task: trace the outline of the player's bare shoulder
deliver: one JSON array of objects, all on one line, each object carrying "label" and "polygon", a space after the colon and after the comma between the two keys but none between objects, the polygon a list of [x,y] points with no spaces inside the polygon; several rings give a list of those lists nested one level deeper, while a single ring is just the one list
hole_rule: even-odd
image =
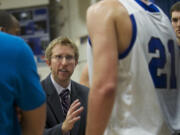
[{"label": "player's bare shoulder", "polygon": [[[117,14],[117,10],[122,10],[122,11],[124,10],[125,12],[124,8],[121,3],[117,0],[103,0],[101,1],[100,1],[90,6],[87,11],[87,17],[91,16],[92,14],[92,16],[111,17],[115,16]],[[119,13],[121,13],[120,11]]]},{"label": "player's bare shoulder", "polygon": [[[100,1],[90,6],[87,11],[87,16],[86,16],[87,21],[90,20],[96,20],[96,22],[99,18],[101,20],[99,21],[105,20],[109,20],[114,21],[112,20],[117,19],[117,15],[119,18],[121,15],[121,13],[126,12],[126,11],[122,4],[117,0],[103,0],[101,1]],[[122,16],[123,18],[123,13]]]}]

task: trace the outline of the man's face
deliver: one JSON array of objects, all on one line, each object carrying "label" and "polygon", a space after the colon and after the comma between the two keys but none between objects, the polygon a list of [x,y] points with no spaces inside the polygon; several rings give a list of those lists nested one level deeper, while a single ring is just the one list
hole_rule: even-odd
[{"label": "man's face", "polygon": [[48,62],[48,64],[50,66],[52,73],[53,77],[57,83],[58,83],[63,86],[64,84],[68,84],[70,80],[70,78],[77,64],[77,61],[75,60],[74,51],[71,47],[67,46],[63,46],[57,45],[52,49],[52,53],[51,60],[52,61]]},{"label": "man's face", "polygon": [[173,11],[172,13],[171,22],[172,20],[172,25],[176,34],[177,38],[180,39],[180,11]]},{"label": "man's face", "polygon": [[20,27],[14,27],[9,30],[5,31],[6,32],[13,35],[20,36]]}]

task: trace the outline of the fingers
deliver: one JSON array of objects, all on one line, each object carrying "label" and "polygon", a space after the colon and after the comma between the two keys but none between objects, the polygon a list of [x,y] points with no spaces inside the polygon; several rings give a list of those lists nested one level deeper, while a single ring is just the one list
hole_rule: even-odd
[{"label": "fingers", "polygon": [[77,110],[77,109],[81,104],[79,100],[80,99],[76,99],[71,105],[68,112],[69,113],[71,114],[72,113],[76,110]]},{"label": "fingers", "polygon": [[76,110],[71,114],[72,118],[77,117],[79,115],[81,115],[79,114],[83,111],[84,107],[81,107]]},{"label": "fingers", "polygon": [[68,131],[72,129],[75,123],[79,120],[80,120],[81,117],[80,116],[81,112],[85,109],[84,108],[82,105],[80,108],[81,103],[80,103],[79,99],[78,99],[74,101],[71,105],[69,109],[65,120],[63,125],[63,129],[68,130]]},{"label": "fingers", "polygon": [[79,108],[71,114],[71,122],[74,123],[80,119],[80,115],[79,117],[80,113],[84,110],[84,107],[81,107]]}]

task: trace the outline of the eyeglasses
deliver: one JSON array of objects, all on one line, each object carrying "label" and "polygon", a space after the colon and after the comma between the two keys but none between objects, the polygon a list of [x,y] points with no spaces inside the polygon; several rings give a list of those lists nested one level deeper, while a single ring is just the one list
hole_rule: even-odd
[{"label": "eyeglasses", "polygon": [[74,56],[70,55],[63,56],[61,55],[55,55],[50,58],[53,58],[58,61],[62,61],[64,57],[66,59],[67,61],[68,62],[72,62],[73,59],[74,61]]}]

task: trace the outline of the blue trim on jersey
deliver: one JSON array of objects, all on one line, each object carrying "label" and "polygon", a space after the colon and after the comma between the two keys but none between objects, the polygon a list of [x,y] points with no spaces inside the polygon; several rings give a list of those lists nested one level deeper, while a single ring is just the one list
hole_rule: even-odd
[{"label": "blue trim on jersey", "polygon": [[88,37],[88,42],[91,47],[92,45],[89,35]]},{"label": "blue trim on jersey", "polygon": [[153,4],[147,5],[141,1],[139,0],[135,0],[139,5],[147,11],[152,12],[160,12],[158,8]]},{"label": "blue trim on jersey", "polygon": [[126,49],[124,53],[120,54],[119,55],[119,59],[121,59],[127,56],[133,46],[136,39],[137,32],[137,28],[135,19],[133,15],[130,15],[130,17],[132,24],[132,30],[133,30],[131,43],[130,44],[128,48]]}]

